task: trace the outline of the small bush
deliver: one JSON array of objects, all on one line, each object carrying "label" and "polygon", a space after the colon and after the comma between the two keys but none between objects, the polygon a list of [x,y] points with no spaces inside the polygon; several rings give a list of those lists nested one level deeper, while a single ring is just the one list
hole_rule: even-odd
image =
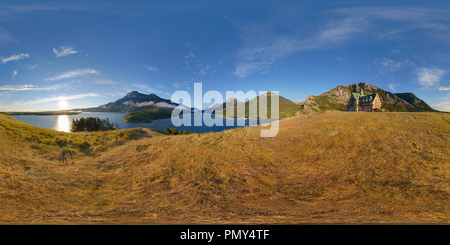
[{"label": "small bush", "polygon": [[55,145],[56,144],[62,147],[67,146],[68,143],[67,138],[63,138],[57,137],[55,141]]},{"label": "small bush", "polygon": [[83,140],[81,141],[75,142],[75,145],[80,148],[88,148],[90,145],[87,141]]}]

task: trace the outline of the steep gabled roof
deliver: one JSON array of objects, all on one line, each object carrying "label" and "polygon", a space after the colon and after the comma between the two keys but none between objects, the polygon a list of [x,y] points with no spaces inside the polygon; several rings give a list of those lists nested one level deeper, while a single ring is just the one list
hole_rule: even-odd
[{"label": "steep gabled roof", "polygon": [[352,92],[352,94],[355,99],[356,100],[360,100],[358,99],[362,96],[361,95],[360,93]]},{"label": "steep gabled roof", "polygon": [[359,93],[352,92],[352,96],[356,99],[354,100],[361,101],[363,103],[371,103],[375,98],[377,94],[363,95],[362,95]]},{"label": "steep gabled roof", "polygon": [[360,96],[358,100],[362,102],[363,103],[369,103],[373,102],[373,101],[375,98],[377,94],[372,94],[368,95]]}]

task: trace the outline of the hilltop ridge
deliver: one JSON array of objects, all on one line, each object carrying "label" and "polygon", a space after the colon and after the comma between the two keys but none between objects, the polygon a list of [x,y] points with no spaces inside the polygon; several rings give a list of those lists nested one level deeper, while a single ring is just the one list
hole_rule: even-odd
[{"label": "hilltop ridge", "polygon": [[175,108],[179,104],[175,103],[170,100],[162,98],[154,94],[144,94],[136,91],[132,91],[122,98],[119,99],[114,102],[107,103],[107,104],[96,107],[91,108],[81,109],[81,111],[92,112],[132,112],[143,111],[153,109],[165,109],[163,108],[171,109]]},{"label": "hilltop ridge", "polygon": [[[297,101],[293,102],[273,92],[269,92],[260,96],[268,96],[267,99],[268,104],[262,108],[266,108],[269,116],[271,112],[271,97],[275,95],[279,97],[279,117],[280,119],[294,116],[299,113],[311,113],[332,110],[342,111],[347,109],[347,105],[352,92],[358,92],[362,89],[365,94],[378,94],[382,103],[381,108],[392,112],[420,112],[435,111],[424,101],[419,98],[414,94],[409,92],[401,93],[393,93],[379,88],[365,82],[347,85],[340,85],[335,88],[316,96],[311,94],[303,102]],[[180,104],[162,98],[154,94],[144,94],[136,91],[132,91],[122,98],[115,101],[97,107],[82,109],[78,109],[87,112],[126,112],[131,113],[124,119],[127,121],[133,121],[150,122],[155,119],[165,118],[169,118],[173,109]],[[255,101],[258,106],[260,95],[254,98],[250,98],[247,102],[243,102],[235,98],[230,98],[221,104],[215,104],[207,108],[205,111],[209,111],[226,117],[227,106],[227,102],[234,101],[233,106],[235,118],[259,118],[259,105],[255,116],[250,114],[249,105]],[[245,114],[241,115],[237,115],[237,109],[241,106],[245,106]],[[221,105],[223,110],[218,110]]]},{"label": "hilltop ridge", "polygon": [[425,102],[412,93],[393,93],[364,82],[343,86],[340,85],[333,89],[316,96],[312,95],[308,96],[304,102],[299,102],[302,106],[302,112],[307,113],[317,112],[329,110],[346,110],[352,92],[358,92],[362,89],[365,94],[379,94],[382,105],[381,108],[390,111],[416,112],[435,111]]},{"label": "hilltop ridge", "polygon": [[[232,109],[234,110],[233,114],[235,118],[243,118],[258,119],[260,118],[260,114],[259,110],[261,109],[267,111],[267,117],[271,119],[272,107],[272,98],[277,98],[279,102],[279,113],[278,118],[281,119],[289,117],[295,116],[298,111],[300,110],[300,106],[289,100],[280,95],[270,91],[266,93],[251,99],[244,103],[242,102],[245,107],[244,114],[238,114],[238,109],[236,101]],[[230,108],[226,107],[222,110],[216,111],[216,114],[220,114],[227,118],[227,112]],[[259,102],[261,97],[265,97],[266,103],[260,109]],[[252,104],[256,104],[256,112],[251,113],[250,109],[250,105],[254,105]]]},{"label": "hilltop ridge", "polygon": [[185,224],[191,222],[210,224],[236,223],[291,224],[334,222],[447,222],[450,217],[448,173],[450,157],[448,150],[450,146],[450,116],[443,113],[348,113],[334,111],[297,116],[280,121],[279,134],[272,138],[260,138],[261,126],[239,128],[212,133],[170,136],[146,129],[134,129],[87,133],[65,133],[31,126],[5,115],[0,115],[0,160],[3,164],[0,173],[0,222],[53,223],[82,223],[103,222],[124,223]]}]

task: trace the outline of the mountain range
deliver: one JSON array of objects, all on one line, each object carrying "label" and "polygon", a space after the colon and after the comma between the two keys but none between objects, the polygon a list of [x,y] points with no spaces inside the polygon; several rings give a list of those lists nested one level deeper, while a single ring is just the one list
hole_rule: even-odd
[{"label": "mountain range", "polygon": [[170,100],[162,98],[154,94],[145,94],[135,91],[131,91],[126,96],[114,102],[107,103],[107,104],[96,107],[91,108],[81,109],[81,111],[88,112],[135,112],[148,110],[158,108],[167,109],[171,110],[180,104],[175,103]]},{"label": "mountain range", "polygon": [[302,113],[310,113],[328,110],[346,110],[352,92],[358,92],[362,89],[364,94],[372,94],[377,93],[379,96],[382,104],[381,108],[385,109],[392,112],[402,112],[435,111],[425,102],[412,93],[392,93],[379,88],[364,82],[364,83],[341,86],[337,86],[336,88],[317,96],[311,95],[307,97],[305,101],[297,103],[302,107]]},{"label": "mountain range", "polygon": [[[305,101],[301,102],[298,101],[294,102],[272,92],[267,93],[244,102],[240,101],[235,98],[231,98],[221,104],[215,104],[204,110],[209,111],[226,117],[227,105],[229,101],[233,101],[234,118],[260,118],[258,112],[252,114],[249,109],[249,104],[255,102],[259,111],[259,102],[261,96],[266,96],[267,106],[263,107],[267,109],[268,115],[271,113],[271,101],[273,96],[278,96],[279,102],[279,119],[293,116],[299,113],[309,113],[320,112],[328,110],[337,110],[342,111],[347,109],[347,105],[352,92],[358,92],[362,89],[365,94],[369,94],[378,93],[382,104],[382,108],[392,112],[399,111],[407,112],[430,111],[435,111],[425,102],[412,93],[392,93],[366,83],[360,83],[349,85],[341,85],[331,90],[317,96],[313,95],[308,96]],[[84,112],[125,112],[130,113],[123,119],[126,121],[133,121],[150,122],[153,120],[163,118],[169,118],[173,109],[180,104],[164,99],[154,94],[145,94],[135,91],[133,91],[117,101],[91,108],[79,109]],[[240,106],[245,106],[245,115],[237,115],[237,108]],[[223,110],[219,110],[221,105]],[[196,109],[191,108],[192,111]]]},{"label": "mountain range", "polygon": [[245,102],[240,101],[237,99],[233,97],[226,100],[226,101],[221,104],[215,104],[207,108],[206,111],[210,111],[217,110],[220,108],[220,105],[222,109],[225,109],[227,106],[229,102],[233,101],[233,105],[236,109],[236,107],[245,105]]},{"label": "mountain range", "polygon": [[[278,94],[271,92],[266,93],[251,99],[244,103],[235,99],[235,102],[233,108],[233,112],[234,118],[242,118],[259,119],[260,117],[259,110],[261,109],[267,111],[267,118],[271,118],[271,113],[272,102],[273,98],[277,98],[279,102],[279,114],[278,118],[281,119],[293,116],[301,109],[300,106],[289,100],[283,97]],[[215,112],[217,114],[223,115],[223,117],[227,117],[227,112],[230,108],[225,105],[223,109]],[[245,109],[244,114],[238,114],[238,104],[244,105]],[[261,108],[259,104],[261,98],[267,101]],[[256,111],[252,112],[249,107],[254,104],[256,105]]]}]

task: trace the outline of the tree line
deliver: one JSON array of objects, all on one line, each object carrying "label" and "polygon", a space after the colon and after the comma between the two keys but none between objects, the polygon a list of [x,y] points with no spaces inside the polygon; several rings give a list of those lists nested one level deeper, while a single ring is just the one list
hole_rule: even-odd
[{"label": "tree line", "polygon": [[86,118],[82,117],[79,119],[73,119],[70,127],[70,131],[73,132],[87,132],[104,131],[120,129],[118,123],[116,122],[113,123],[109,121],[109,118],[103,119],[101,119],[97,117],[90,117]]},{"label": "tree line", "polygon": [[179,130],[181,131],[177,131],[177,129],[176,128],[172,128],[166,127],[165,129],[168,134],[170,135],[174,135],[191,134],[192,132],[193,131],[188,132],[186,128],[184,131]]}]

